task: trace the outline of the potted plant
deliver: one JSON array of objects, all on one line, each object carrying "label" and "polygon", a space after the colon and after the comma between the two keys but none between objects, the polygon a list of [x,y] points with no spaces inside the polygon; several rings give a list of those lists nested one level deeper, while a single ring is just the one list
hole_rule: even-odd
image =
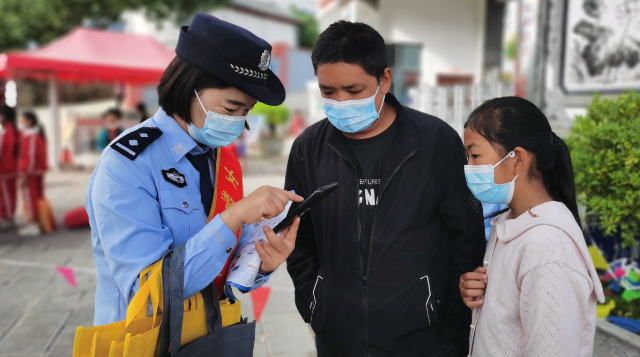
[{"label": "potted plant", "polygon": [[291,113],[290,109],[285,105],[275,106],[271,106],[261,103],[257,103],[251,111],[251,114],[257,116],[262,116],[268,130],[266,134],[261,136],[260,142],[264,156],[276,156],[281,154],[283,147],[283,138],[281,133],[279,133],[277,129],[288,121]]}]

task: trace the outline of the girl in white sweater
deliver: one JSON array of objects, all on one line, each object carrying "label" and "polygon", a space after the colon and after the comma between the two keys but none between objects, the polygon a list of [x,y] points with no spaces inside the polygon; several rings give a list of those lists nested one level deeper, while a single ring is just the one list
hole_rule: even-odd
[{"label": "girl in white sweater", "polygon": [[471,114],[465,126],[464,142],[468,157],[465,173],[469,188],[478,200],[489,203],[508,204],[509,208],[496,214],[482,267],[461,276],[459,287],[465,304],[473,309],[469,356],[592,356],[597,301],[604,302],[603,291],[585,243],[577,210],[572,166],[568,149],[564,142],[553,133],[546,117],[537,107],[527,100],[516,97],[503,97],[485,102]]}]

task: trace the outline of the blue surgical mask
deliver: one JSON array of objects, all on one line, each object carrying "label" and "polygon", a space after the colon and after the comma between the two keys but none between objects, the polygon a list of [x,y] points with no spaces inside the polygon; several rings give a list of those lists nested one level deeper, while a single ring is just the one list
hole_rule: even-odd
[{"label": "blue surgical mask", "polygon": [[340,102],[330,99],[322,98],[323,108],[329,120],[338,130],[347,133],[356,133],[365,130],[371,126],[379,116],[379,114],[384,104],[384,95],[380,109],[376,111],[375,98],[379,90],[379,85],[376,93],[372,96],[365,99],[355,100],[349,100]]},{"label": "blue surgical mask", "polygon": [[243,133],[246,116],[230,116],[221,114],[206,110],[203,105],[198,95],[197,91],[194,90],[197,98],[202,108],[206,114],[206,118],[203,129],[199,129],[191,123],[188,124],[188,131],[190,136],[197,142],[201,144],[206,145],[212,148],[224,147],[229,145]]},{"label": "blue surgical mask", "polygon": [[495,165],[464,165],[465,175],[468,187],[476,198],[482,202],[496,204],[509,204],[513,196],[515,185],[515,181],[519,174],[510,182],[503,184],[496,184],[494,178],[494,168],[496,167],[506,159],[515,157],[513,150]]}]

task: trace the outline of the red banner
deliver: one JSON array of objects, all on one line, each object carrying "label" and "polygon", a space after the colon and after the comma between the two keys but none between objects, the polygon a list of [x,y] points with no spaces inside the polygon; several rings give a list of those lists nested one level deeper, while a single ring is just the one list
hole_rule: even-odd
[{"label": "red banner", "polygon": [[[217,148],[216,162],[215,184],[213,202],[208,219],[208,223],[216,216],[243,198],[242,170],[239,162],[236,157],[227,147]],[[224,285],[227,275],[230,262],[237,247],[237,242],[220,274],[215,278],[214,282],[219,295],[223,292]],[[242,227],[237,233],[238,240],[242,232]]]}]

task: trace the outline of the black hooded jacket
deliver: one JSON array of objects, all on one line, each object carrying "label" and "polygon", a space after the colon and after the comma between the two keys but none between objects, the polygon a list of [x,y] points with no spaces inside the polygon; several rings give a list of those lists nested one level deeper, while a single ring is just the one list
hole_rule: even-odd
[{"label": "black hooded jacket", "polygon": [[306,197],[319,187],[335,182],[340,183],[337,190],[302,217],[295,248],[287,261],[287,267],[295,286],[296,305],[304,321],[310,323],[316,334],[320,356],[427,356],[439,350],[438,355],[466,356],[472,311],[463,305],[458,286],[460,275],[481,266],[485,248],[484,229],[481,204],[473,198],[466,184],[463,167],[466,163],[464,148],[457,133],[441,119],[401,106],[393,95],[387,95],[386,103],[397,107],[397,129],[381,168],[381,185],[371,233],[368,263],[364,268],[360,247],[359,182],[356,168],[340,132],[326,119],[306,129],[294,143],[288,163],[285,188]]}]

